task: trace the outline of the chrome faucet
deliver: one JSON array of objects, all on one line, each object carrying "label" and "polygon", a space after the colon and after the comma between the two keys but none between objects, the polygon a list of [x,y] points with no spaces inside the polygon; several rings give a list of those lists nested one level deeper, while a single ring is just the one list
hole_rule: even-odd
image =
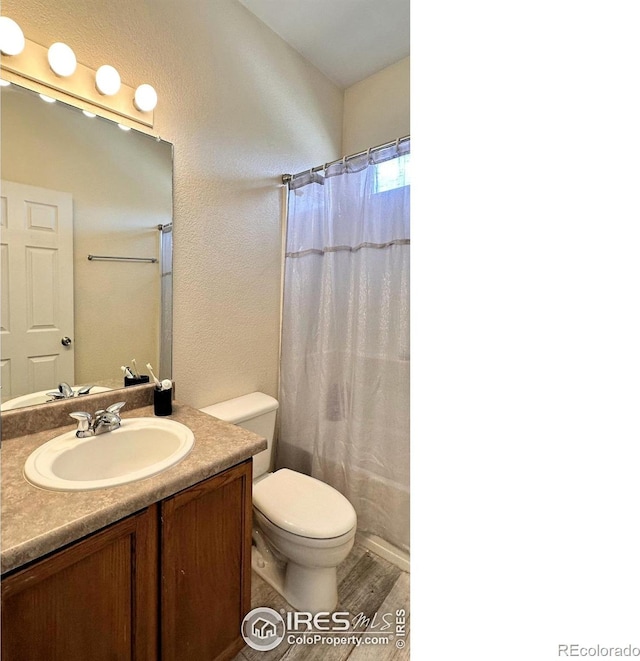
[{"label": "chrome faucet", "polygon": [[121,419],[118,412],[125,406],[126,402],[117,402],[106,409],[97,411],[93,416],[86,412],[75,412],[68,414],[73,418],[78,421],[78,426],[76,432],[76,437],[80,438],[84,438],[97,435],[115,430],[121,426]]}]

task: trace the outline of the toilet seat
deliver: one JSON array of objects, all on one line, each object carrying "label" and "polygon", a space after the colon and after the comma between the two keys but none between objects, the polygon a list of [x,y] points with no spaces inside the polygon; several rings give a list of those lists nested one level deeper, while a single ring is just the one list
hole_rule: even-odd
[{"label": "toilet seat", "polygon": [[350,502],[334,488],[316,479],[289,469],[280,469],[253,486],[253,504],[257,511],[279,528],[300,537],[315,539],[325,539],[336,538],[346,534],[355,528],[357,520],[356,513]]},{"label": "toilet seat", "polygon": [[283,542],[318,551],[333,549],[349,542],[354,539],[356,531],[355,527],[346,533],[337,537],[327,538],[314,538],[297,535],[283,529],[271,521],[258,510],[254,507],[254,523],[266,534],[268,542],[275,543],[276,547],[281,546]]}]

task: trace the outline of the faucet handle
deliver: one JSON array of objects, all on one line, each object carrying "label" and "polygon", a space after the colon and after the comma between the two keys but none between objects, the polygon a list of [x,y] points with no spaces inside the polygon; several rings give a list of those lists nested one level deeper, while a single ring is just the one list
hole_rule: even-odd
[{"label": "faucet handle", "polygon": [[126,402],[118,402],[111,405],[105,409],[101,409],[95,412],[94,416],[95,424],[107,421],[110,423],[115,422],[119,423],[120,419],[119,412],[121,408],[125,406]]},{"label": "faucet handle", "polygon": [[73,412],[68,415],[73,418],[78,422],[77,432],[85,432],[89,430],[92,423],[92,417],[89,413],[85,412]]},{"label": "faucet handle", "polygon": [[117,414],[126,404],[125,400],[121,402],[118,402],[113,404],[108,407],[107,406],[106,412]]},{"label": "faucet handle", "polygon": [[59,390],[64,398],[70,398],[74,396],[74,393],[72,388],[65,382],[61,382],[58,387],[59,387]]}]

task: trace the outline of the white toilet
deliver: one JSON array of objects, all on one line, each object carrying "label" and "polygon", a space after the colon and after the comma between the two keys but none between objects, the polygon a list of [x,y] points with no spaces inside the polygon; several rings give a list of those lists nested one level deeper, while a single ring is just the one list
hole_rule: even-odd
[{"label": "white toilet", "polygon": [[278,401],[266,394],[256,392],[203,408],[201,411],[244,428],[267,438],[268,449],[253,457],[253,499],[254,523],[252,557],[252,568],[287,600],[296,610],[313,612],[331,611],[336,607],[338,598],[336,568],[347,556],[353,546],[357,522],[356,513],[350,502],[334,488],[316,479],[286,468],[271,473],[274,428]]}]

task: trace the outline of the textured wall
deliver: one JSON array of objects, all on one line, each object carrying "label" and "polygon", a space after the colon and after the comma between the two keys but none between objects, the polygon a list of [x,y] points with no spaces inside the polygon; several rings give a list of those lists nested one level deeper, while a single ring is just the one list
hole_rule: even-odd
[{"label": "textured wall", "polygon": [[1,13],[18,21],[28,38],[45,46],[60,39],[73,47],[80,62],[95,69],[106,62],[115,66],[128,86],[149,82],[157,88],[160,100],[156,113],[156,132],[175,145],[174,186],[175,253],[174,302],[174,372],[179,400],[198,407],[257,389],[276,396],[279,312],[281,173],[297,171],[340,156],[344,94],[235,0],[115,0],[96,2],[78,0],[3,0]]},{"label": "textured wall", "polygon": [[349,155],[406,135],[410,134],[410,58],[407,57],[345,90],[344,107],[343,142],[342,148],[343,154]]}]

